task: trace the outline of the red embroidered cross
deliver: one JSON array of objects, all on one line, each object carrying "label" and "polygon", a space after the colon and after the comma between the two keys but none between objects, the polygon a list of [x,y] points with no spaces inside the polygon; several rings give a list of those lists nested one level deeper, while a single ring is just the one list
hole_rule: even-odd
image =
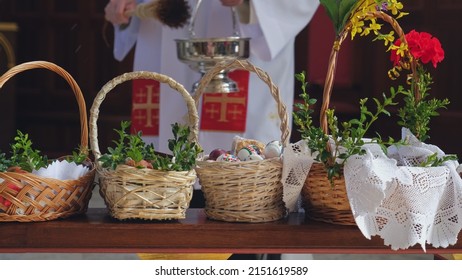
[{"label": "red embroidered cross", "polygon": [[132,134],[141,131],[145,135],[158,136],[159,116],[159,93],[160,85],[158,81],[150,80],[134,80],[133,83],[132,108]]}]

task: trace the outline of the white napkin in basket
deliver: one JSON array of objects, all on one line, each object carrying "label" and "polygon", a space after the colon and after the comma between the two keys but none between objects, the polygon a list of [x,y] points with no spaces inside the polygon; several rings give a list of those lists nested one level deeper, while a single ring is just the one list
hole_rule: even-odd
[{"label": "white napkin in basket", "polygon": [[55,160],[45,168],[42,167],[38,170],[33,170],[32,173],[44,177],[48,178],[52,178],[60,180],[74,180],[79,178],[83,176],[88,172],[89,172],[89,168],[82,165],[79,165],[73,162],[69,162],[65,160],[59,161],[60,160]]}]

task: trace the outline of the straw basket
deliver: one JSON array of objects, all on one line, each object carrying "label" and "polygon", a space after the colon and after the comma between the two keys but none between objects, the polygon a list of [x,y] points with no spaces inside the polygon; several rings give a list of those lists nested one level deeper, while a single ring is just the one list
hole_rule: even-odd
[{"label": "straw basket", "polygon": [[[341,178],[334,180],[334,187],[327,177],[327,173],[324,168],[323,164],[315,162],[311,168],[302,190],[302,199],[306,214],[311,219],[335,224],[348,225],[354,225],[356,224],[352,213],[343,176]],[[344,29],[335,42],[330,55],[328,68],[323,95],[323,101],[320,114],[321,127],[326,135],[328,133],[328,125],[326,112],[329,107],[330,99],[332,91],[338,54],[341,44],[347,36],[351,27],[349,23]],[[368,15],[381,19],[385,22],[390,24],[400,38],[402,42],[406,42],[404,32],[395,19],[385,13],[377,11],[369,13]],[[416,69],[416,64],[411,62],[410,68],[415,78]]]},{"label": "straw basket", "polygon": [[109,91],[118,85],[126,81],[136,79],[150,79],[165,83],[181,94],[187,105],[191,132],[190,141],[197,142],[197,129],[198,115],[193,99],[183,86],[167,76],[153,72],[137,71],[123,74],[113,79],[104,85],[95,98],[90,113],[90,142],[97,164],[97,173],[99,177],[100,192],[110,213],[113,217],[121,220],[128,219],[162,220],[171,219],[184,219],[192,197],[193,185],[197,178],[194,169],[187,171],[164,171],[145,168],[141,169],[121,164],[115,170],[103,168],[98,161],[101,155],[98,143],[97,122],[100,106]]},{"label": "straw basket", "polygon": [[[0,197],[12,203],[6,208],[4,204],[0,204],[0,221],[32,222],[52,220],[86,212],[94,184],[95,170],[94,164],[88,159],[83,163],[91,169],[86,175],[74,180],[61,180],[44,177],[30,173],[4,172],[0,172]],[[60,67],[52,63],[44,61],[34,61],[18,65],[10,69],[0,77],[0,88],[7,81],[15,75],[21,72],[32,69],[43,68],[50,70],[58,74],[66,80],[74,92],[79,108],[81,128],[81,136],[80,143],[82,151],[88,154],[88,130],[86,106],[81,90],[70,74]],[[9,188],[13,185],[18,188]]]},{"label": "straw basket", "polygon": [[352,213],[346,190],[345,181],[343,177],[334,180],[334,186],[332,186],[327,176],[327,173],[323,164],[317,163],[313,163],[307,178],[302,189],[302,198],[303,204],[307,217],[314,220],[343,225],[354,225],[356,224]]},{"label": "straw basket", "polygon": [[[230,222],[248,222],[252,223],[273,221],[283,218],[287,212],[283,200],[283,187],[281,182],[282,174],[282,163],[279,157],[259,161],[225,162],[198,161],[196,170],[205,199],[205,214],[212,219]],[[227,69],[243,69],[255,73],[264,82],[268,85],[271,94],[277,103],[279,116],[281,120],[281,143],[286,147],[289,136],[286,108],[280,99],[278,87],[274,85],[269,75],[246,60],[235,60],[231,62],[218,64],[204,75],[200,81],[194,97],[196,104],[198,104],[203,91],[212,78],[221,71]]]}]

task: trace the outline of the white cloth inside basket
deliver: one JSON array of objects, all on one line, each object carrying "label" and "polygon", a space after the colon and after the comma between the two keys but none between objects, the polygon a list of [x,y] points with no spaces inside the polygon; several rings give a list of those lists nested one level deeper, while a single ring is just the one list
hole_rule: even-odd
[{"label": "white cloth inside basket", "polygon": [[74,162],[69,162],[65,160],[55,160],[45,168],[42,167],[38,170],[33,170],[32,173],[43,177],[52,178],[60,180],[76,180],[89,172],[89,168]]},{"label": "white cloth inside basket", "polygon": [[349,158],[344,167],[345,182],[350,203],[356,223],[365,237],[369,239],[375,235],[380,236],[393,250],[406,249],[419,243],[424,251],[427,243],[435,247],[441,247],[445,248],[456,243],[458,235],[462,227],[462,180],[457,170],[459,165],[457,161],[446,161],[443,166],[435,167],[414,167],[429,155],[436,153],[441,157],[445,154],[438,147],[420,142],[407,129],[403,129],[403,139],[407,139],[410,145],[389,147],[387,156],[377,144],[368,144],[363,147],[367,152],[363,155],[356,155]]}]

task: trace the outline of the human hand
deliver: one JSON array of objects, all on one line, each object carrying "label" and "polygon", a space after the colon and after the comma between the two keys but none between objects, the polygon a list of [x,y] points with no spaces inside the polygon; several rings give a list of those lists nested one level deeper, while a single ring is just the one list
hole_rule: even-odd
[{"label": "human hand", "polygon": [[237,6],[241,5],[244,1],[245,0],[220,0],[222,4],[222,5],[231,7],[233,6]]},{"label": "human hand", "polygon": [[126,16],[125,13],[127,11],[131,11],[135,9],[136,5],[136,0],[110,0],[107,5],[106,5],[104,10],[105,12],[105,19],[109,21],[114,24],[120,25],[129,23],[129,16]]}]

